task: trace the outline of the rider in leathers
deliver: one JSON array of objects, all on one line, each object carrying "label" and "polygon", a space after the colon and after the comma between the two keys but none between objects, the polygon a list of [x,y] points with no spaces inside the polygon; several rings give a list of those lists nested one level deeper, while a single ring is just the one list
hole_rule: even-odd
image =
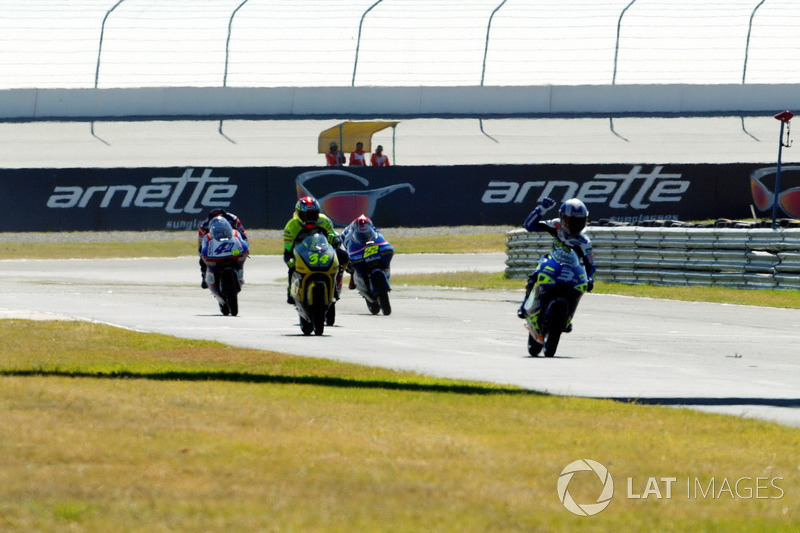
[{"label": "rider in leathers", "polygon": [[[529,215],[523,225],[526,230],[532,232],[548,232],[553,238],[553,250],[557,247],[567,250],[573,249],[582,261],[586,271],[588,280],[587,292],[591,292],[593,288],[593,276],[596,269],[593,256],[591,241],[584,231],[588,218],[588,210],[583,202],[575,197],[563,203],[560,209],[560,217],[544,221],[540,220],[543,214],[557,203],[552,199],[546,196],[542,201]],[[529,277],[527,283],[525,297],[517,313],[520,318],[526,318],[525,302],[533,289],[542,264],[540,260],[539,266]],[[565,332],[572,329],[570,324]]]},{"label": "rider in leathers", "polygon": [[316,230],[321,231],[335,250],[340,264],[340,270],[336,280],[335,298],[338,299],[341,291],[342,272],[349,262],[349,256],[343,248],[341,239],[334,229],[331,220],[325,215],[321,213],[319,202],[311,196],[306,196],[299,199],[296,204],[293,216],[285,225],[283,237],[284,245],[283,259],[288,268],[287,303],[293,304],[294,300],[291,294],[291,281],[295,268],[293,251],[295,246],[303,237]]},{"label": "rider in leathers", "polygon": [[207,217],[200,225],[198,229],[198,255],[200,255],[199,263],[201,271],[201,286],[204,290],[208,288],[206,277],[207,266],[202,257],[201,250],[206,236],[209,232],[209,224],[215,218],[220,216],[227,220],[231,225],[233,229],[237,230],[243,240],[247,241],[248,237],[243,225],[240,219],[235,214],[227,212],[221,208],[215,208],[210,211]]}]

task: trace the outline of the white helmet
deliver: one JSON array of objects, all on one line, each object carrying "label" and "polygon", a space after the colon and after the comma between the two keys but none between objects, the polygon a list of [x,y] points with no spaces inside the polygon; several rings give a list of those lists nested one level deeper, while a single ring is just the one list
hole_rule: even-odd
[{"label": "white helmet", "polygon": [[584,203],[577,198],[573,198],[564,202],[561,206],[559,212],[562,226],[569,235],[574,237],[580,234],[586,226],[589,214],[588,209]]}]

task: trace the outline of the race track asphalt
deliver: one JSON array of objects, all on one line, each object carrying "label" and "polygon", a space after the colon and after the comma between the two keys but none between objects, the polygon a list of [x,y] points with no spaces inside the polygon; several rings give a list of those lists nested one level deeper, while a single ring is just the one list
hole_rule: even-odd
[{"label": "race track asphalt", "polygon": [[294,308],[285,303],[285,269],[278,256],[251,256],[245,267],[247,284],[240,296],[240,316],[222,317],[210,293],[200,288],[196,258],[79,260],[0,260],[0,317],[74,318],[181,337],[214,340],[233,345],[415,371],[431,375],[506,383],[553,394],[622,399],[644,403],[689,408],[764,419],[800,427],[800,354],[796,347],[800,311],[591,294],[584,297],[576,314],[574,332],[563,337],[556,358],[528,358],[526,347],[527,332],[515,314],[522,291],[482,291],[403,286],[401,274],[416,272],[448,272],[469,269],[495,273],[503,270],[504,254],[398,254],[393,263],[392,316],[371,315],[357,292],[345,290],[337,306],[337,322],[320,337],[302,335]]}]

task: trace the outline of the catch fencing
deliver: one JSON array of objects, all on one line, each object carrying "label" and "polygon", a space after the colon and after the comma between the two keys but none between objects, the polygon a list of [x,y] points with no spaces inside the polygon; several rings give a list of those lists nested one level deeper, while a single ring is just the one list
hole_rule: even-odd
[{"label": "catch fencing", "polygon": [[[597,272],[594,279],[618,283],[684,286],[690,285],[738,288],[800,290],[800,229],[783,229],[757,228],[744,229],[722,228],[612,226],[586,228],[592,241]],[[520,229],[510,231],[507,235],[506,276],[515,279],[524,279],[533,271],[540,257],[551,249],[552,239],[548,234],[532,233]]]},{"label": "catch fencing", "polygon": [[623,84],[781,84],[800,82],[800,35],[795,29],[800,21],[800,5],[796,2],[768,2],[753,0],[571,0],[528,2],[500,0],[406,0],[397,3],[386,0],[203,0],[0,0],[0,88],[264,87],[484,86],[612,85]]}]

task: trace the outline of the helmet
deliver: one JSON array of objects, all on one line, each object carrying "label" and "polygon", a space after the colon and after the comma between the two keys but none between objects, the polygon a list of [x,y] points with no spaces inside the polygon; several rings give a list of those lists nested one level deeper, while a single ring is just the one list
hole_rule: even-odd
[{"label": "helmet", "polygon": [[220,208],[214,208],[209,211],[208,218],[209,220],[215,217],[228,215],[224,209]]},{"label": "helmet", "polygon": [[364,244],[375,239],[376,233],[372,222],[370,218],[362,214],[354,221],[353,228],[355,240],[360,243]]},{"label": "helmet", "polygon": [[296,214],[301,221],[304,228],[310,229],[316,226],[320,213],[320,206],[316,199],[310,196],[306,196],[299,199],[295,207]]},{"label": "helmet", "polygon": [[574,237],[580,234],[586,226],[589,214],[588,209],[584,203],[577,198],[572,198],[562,204],[559,211],[562,226],[569,235]]},{"label": "helmet", "polygon": [[225,241],[231,239],[233,235],[233,230],[228,220],[221,216],[214,217],[209,224],[209,232],[214,240],[221,241]]}]

